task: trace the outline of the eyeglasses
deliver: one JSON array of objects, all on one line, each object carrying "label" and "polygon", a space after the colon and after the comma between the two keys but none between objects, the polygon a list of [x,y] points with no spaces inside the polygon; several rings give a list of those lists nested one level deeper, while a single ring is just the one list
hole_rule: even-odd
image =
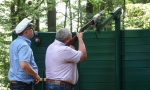
[{"label": "eyeglasses", "polygon": [[27,28],[26,26],[25,30],[29,30],[32,29],[33,31],[33,26],[32,28],[33,24],[32,23],[28,23]]},{"label": "eyeglasses", "polygon": [[29,27],[31,28],[27,28],[26,30],[31,30],[32,29],[33,31],[33,27]]}]

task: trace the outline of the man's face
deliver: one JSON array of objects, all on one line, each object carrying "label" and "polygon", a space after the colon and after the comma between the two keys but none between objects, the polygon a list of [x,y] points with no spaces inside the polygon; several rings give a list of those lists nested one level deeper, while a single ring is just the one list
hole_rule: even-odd
[{"label": "man's face", "polygon": [[30,28],[29,26],[26,30],[28,38],[31,39],[34,35],[34,31],[32,25]]}]

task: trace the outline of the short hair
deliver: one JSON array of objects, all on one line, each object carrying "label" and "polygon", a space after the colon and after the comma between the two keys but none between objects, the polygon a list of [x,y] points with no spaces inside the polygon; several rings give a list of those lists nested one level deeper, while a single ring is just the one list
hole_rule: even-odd
[{"label": "short hair", "polygon": [[67,28],[63,28],[59,30],[56,32],[56,40],[58,40],[62,42],[64,42],[64,40],[68,37],[72,37],[72,35],[69,29]]}]

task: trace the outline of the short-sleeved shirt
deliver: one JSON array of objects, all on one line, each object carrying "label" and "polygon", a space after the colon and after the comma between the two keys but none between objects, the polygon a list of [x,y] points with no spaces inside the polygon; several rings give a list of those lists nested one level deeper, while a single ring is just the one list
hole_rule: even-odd
[{"label": "short-sleeved shirt", "polygon": [[81,51],[78,51],[73,49],[68,46],[67,46],[63,43],[57,40],[56,39],[53,43],[48,46],[46,53],[45,61],[46,69],[46,78],[49,79],[65,81],[73,84],[77,84],[76,83],[78,79],[78,73],[77,64],[80,60],[82,54]]},{"label": "short-sleeved shirt", "polygon": [[32,42],[28,39],[22,36],[18,36],[10,45],[9,50],[10,66],[9,72],[8,73],[8,77],[9,81],[15,81],[13,80],[20,81],[28,83],[34,82],[34,80],[33,76],[30,75],[23,71],[23,69],[21,68],[19,63],[22,61],[24,61],[28,63],[29,63],[30,66],[37,72],[38,72],[38,68],[34,60],[33,52],[31,48],[30,49],[31,43]]}]

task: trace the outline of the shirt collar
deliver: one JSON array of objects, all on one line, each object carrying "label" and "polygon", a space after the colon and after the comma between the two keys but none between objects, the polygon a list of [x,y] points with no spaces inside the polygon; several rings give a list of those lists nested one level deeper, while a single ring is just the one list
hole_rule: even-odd
[{"label": "shirt collar", "polygon": [[55,39],[54,43],[56,44],[65,46],[66,44],[60,41]]},{"label": "shirt collar", "polygon": [[21,39],[25,40],[28,44],[30,47],[31,45],[31,41],[25,37],[23,36],[18,36],[19,39]]}]

